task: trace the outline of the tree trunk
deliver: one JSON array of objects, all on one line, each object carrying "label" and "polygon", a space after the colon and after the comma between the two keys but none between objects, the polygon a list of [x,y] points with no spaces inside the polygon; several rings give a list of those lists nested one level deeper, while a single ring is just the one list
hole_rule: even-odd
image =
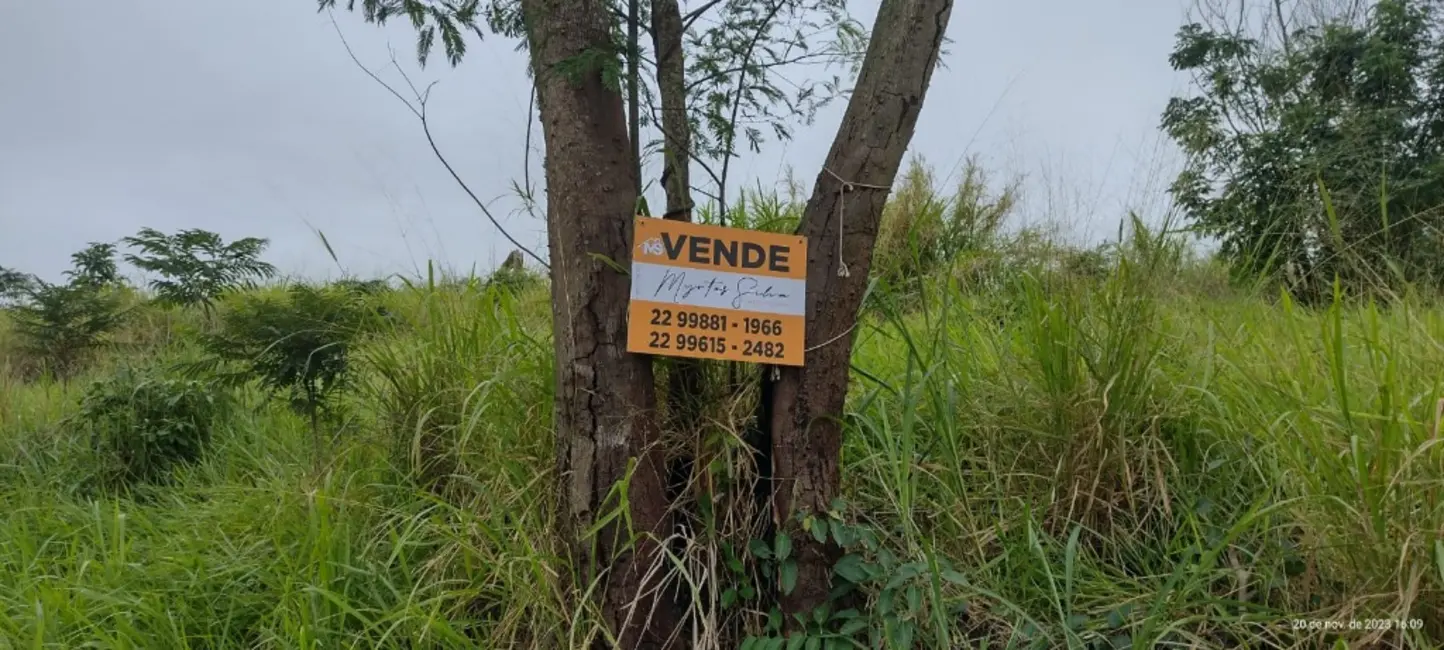
[{"label": "tree trunk", "polygon": [[656,72],[661,105],[661,119],[664,138],[664,166],[662,176],[666,200],[665,218],[691,221],[690,155],[691,135],[686,102],[683,26],[678,0],[651,0],[653,48],[657,56]]},{"label": "tree trunk", "polygon": [[640,44],[639,39],[640,15],[640,0],[629,0],[627,17],[628,49],[626,59],[628,70],[628,80],[627,97],[630,147],[635,193],[638,197],[642,194],[640,117]]},{"label": "tree trunk", "polygon": [[[691,135],[686,99],[683,41],[683,24],[678,0],[651,0],[651,11],[653,47],[657,57],[656,74],[661,104],[661,125],[664,141],[662,183],[666,200],[664,219],[692,222],[692,203],[690,183]],[[674,359],[669,377],[669,409],[677,422],[695,422],[695,410],[703,388],[700,362],[688,359]]]},{"label": "tree trunk", "polygon": [[842,438],[841,421],[847,392],[853,339],[884,204],[912,136],[941,47],[953,4],[952,0],[882,0],[866,57],[846,112],[802,218],[799,232],[808,238],[807,353],[803,368],[783,368],[771,390],[774,488],[773,509],[777,524],[791,531],[799,567],[797,588],[782,599],[784,613],[806,613],[828,598],[831,570],[841,551],[832,543],[822,544],[797,530],[794,518],[796,512],[823,512],[839,493]]},{"label": "tree trunk", "polygon": [[[664,648],[681,615],[657,583],[670,567],[661,565],[659,538],[672,532],[661,471],[664,463],[654,411],[655,390],[650,357],[625,352],[629,279],[600,256],[624,268],[630,264],[636,177],[629,155],[628,126],[620,89],[605,84],[602,66],[619,65],[619,54],[610,40],[611,18],[606,0],[522,0],[546,149],[547,207],[556,374],[555,420],[560,532],[568,542],[579,594],[600,579],[595,595],[605,623],[621,648]],[[628,509],[591,538],[586,533],[620,506]],[[630,474],[625,495],[611,495],[612,489]]]},{"label": "tree trunk", "polygon": [[[663,218],[691,222],[693,206],[690,183],[691,133],[686,100],[685,63],[683,45],[684,27],[678,0],[651,0],[651,31],[657,60],[656,75],[661,104],[661,127],[664,139],[662,183],[667,200]],[[669,430],[681,434],[687,442],[696,444],[706,387],[702,362],[693,359],[673,358],[667,364],[667,405]],[[694,444],[679,450],[669,469],[669,497],[680,500],[691,479],[698,447]]]}]

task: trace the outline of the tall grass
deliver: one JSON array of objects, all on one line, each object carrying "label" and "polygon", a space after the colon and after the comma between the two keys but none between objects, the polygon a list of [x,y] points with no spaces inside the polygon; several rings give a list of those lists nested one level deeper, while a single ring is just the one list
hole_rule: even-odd
[{"label": "tall grass", "polygon": [[[844,491],[854,516],[900,557],[934,563],[946,558],[962,577],[924,590],[921,645],[938,648],[1259,647],[1438,647],[1444,638],[1444,465],[1439,436],[1444,408],[1444,310],[1410,296],[1383,306],[1337,296],[1319,309],[1199,283],[1215,274],[1187,257],[1173,237],[1135,221],[1087,274],[1026,241],[1002,237],[980,250],[996,260],[980,275],[963,255],[925,270],[908,290],[878,289],[858,338],[846,425]],[[552,648],[593,634],[587,614],[570,607],[552,528],[551,348],[545,287],[431,278],[415,281],[383,298],[396,326],[360,346],[358,383],[328,465],[313,470],[304,425],[288,408],[255,395],[220,429],[205,460],[181,469],[170,483],[118,495],[77,489],[94,470],[87,439],[65,423],[84,384],[24,383],[0,374],[0,599],[0,648]],[[183,358],[190,350],[182,315],[139,320],[136,329],[173,328],[176,334],[126,333],[151,358]],[[781,223],[799,214],[798,201],[760,193],[745,203],[750,225]],[[685,566],[700,601],[716,604],[711,582],[697,580],[717,559],[690,558]],[[1349,620],[1420,620],[1422,629],[1347,629]],[[747,412],[746,395],[708,417],[726,423]],[[1294,621],[1339,621],[1343,630],[1295,629]],[[721,553],[702,543],[687,553]]]}]

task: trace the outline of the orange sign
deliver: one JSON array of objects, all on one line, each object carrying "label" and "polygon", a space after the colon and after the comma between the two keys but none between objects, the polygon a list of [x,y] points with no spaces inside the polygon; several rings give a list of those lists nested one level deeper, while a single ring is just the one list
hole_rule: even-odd
[{"label": "orange sign", "polygon": [[627,351],[657,355],[728,360],[796,366],[803,365],[806,304],[806,239],[802,237],[641,217],[635,220]]}]

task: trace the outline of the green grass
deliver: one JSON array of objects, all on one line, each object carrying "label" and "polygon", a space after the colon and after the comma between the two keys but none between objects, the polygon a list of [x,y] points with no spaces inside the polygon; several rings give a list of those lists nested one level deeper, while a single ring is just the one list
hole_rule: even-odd
[{"label": "green grass", "polygon": [[[983,286],[934,278],[907,296],[880,291],[858,341],[846,433],[845,492],[853,512],[903,558],[948,558],[966,580],[936,584],[923,598],[928,617],[917,642],[930,647],[1167,647],[1326,647],[1340,637],[1353,646],[1436,648],[1444,639],[1444,460],[1440,433],[1444,386],[1444,308],[1410,297],[1386,307],[1346,301],[1311,311],[1276,298],[1192,289],[1197,268],[1134,246],[1119,269],[1102,279],[1079,279],[1042,271],[1008,273]],[[0,373],[0,615],[0,648],[574,648],[595,633],[588,615],[568,608],[550,517],[552,360],[546,288],[507,289],[426,280],[386,298],[402,324],[358,351],[361,384],[350,393],[317,472],[307,424],[286,408],[252,393],[219,433],[206,460],[179,471],[171,483],[116,496],[90,490],[96,465],[85,434],[64,425],[86,381],[23,383]],[[88,376],[102,379],[121,358],[179,358],[189,351],[187,315],[149,313]],[[1421,630],[1294,630],[1291,620],[1421,619]]]}]

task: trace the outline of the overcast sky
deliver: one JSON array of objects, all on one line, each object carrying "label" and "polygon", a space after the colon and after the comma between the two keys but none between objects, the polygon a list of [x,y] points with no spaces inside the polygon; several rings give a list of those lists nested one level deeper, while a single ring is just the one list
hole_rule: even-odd
[{"label": "overcast sky", "polygon": [[[0,264],[54,278],[68,266],[68,255],[90,241],[112,241],[147,226],[159,229],[204,228],[231,238],[256,235],[272,240],[267,258],[289,274],[337,275],[338,271],[315,232],[324,232],[348,272],[364,276],[417,272],[431,258],[460,271],[493,268],[511,250],[431,154],[413,115],[351,63],[327,15],[316,13],[314,0],[0,0],[0,258]],[[1156,130],[1167,97],[1185,88],[1166,60],[1185,9],[1179,0],[960,0],[952,16],[947,66],[936,73],[912,145],[946,178],[967,154],[977,154],[999,174],[1025,175],[1024,220],[1060,224],[1074,238],[1111,236],[1127,209],[1159,212],[1174,157]],[[393,48],[418,83],[437,81],[430,106],[434,133],[453,164],[508,228],[526,243],[542,247],[543,223],[521,213],[509,187],[522,177],[529,87],[515,42],[497,38],[474,43],[462,66],[450,71],[437,59],[422,72],[411,62],[415,36],[403,22],[379,30],[342,11],[336,19],[358,57],[370,67],[386,67]],[[772,185],[787,165],[806,183],[814,178],[841,116],[840,103],[785,145],[776,144],[739,162],[749,184]],[[877,0],[852,0],[853,15],[871,24]],[[540,180],[539,158],[532,156],[533,175]]]}]

